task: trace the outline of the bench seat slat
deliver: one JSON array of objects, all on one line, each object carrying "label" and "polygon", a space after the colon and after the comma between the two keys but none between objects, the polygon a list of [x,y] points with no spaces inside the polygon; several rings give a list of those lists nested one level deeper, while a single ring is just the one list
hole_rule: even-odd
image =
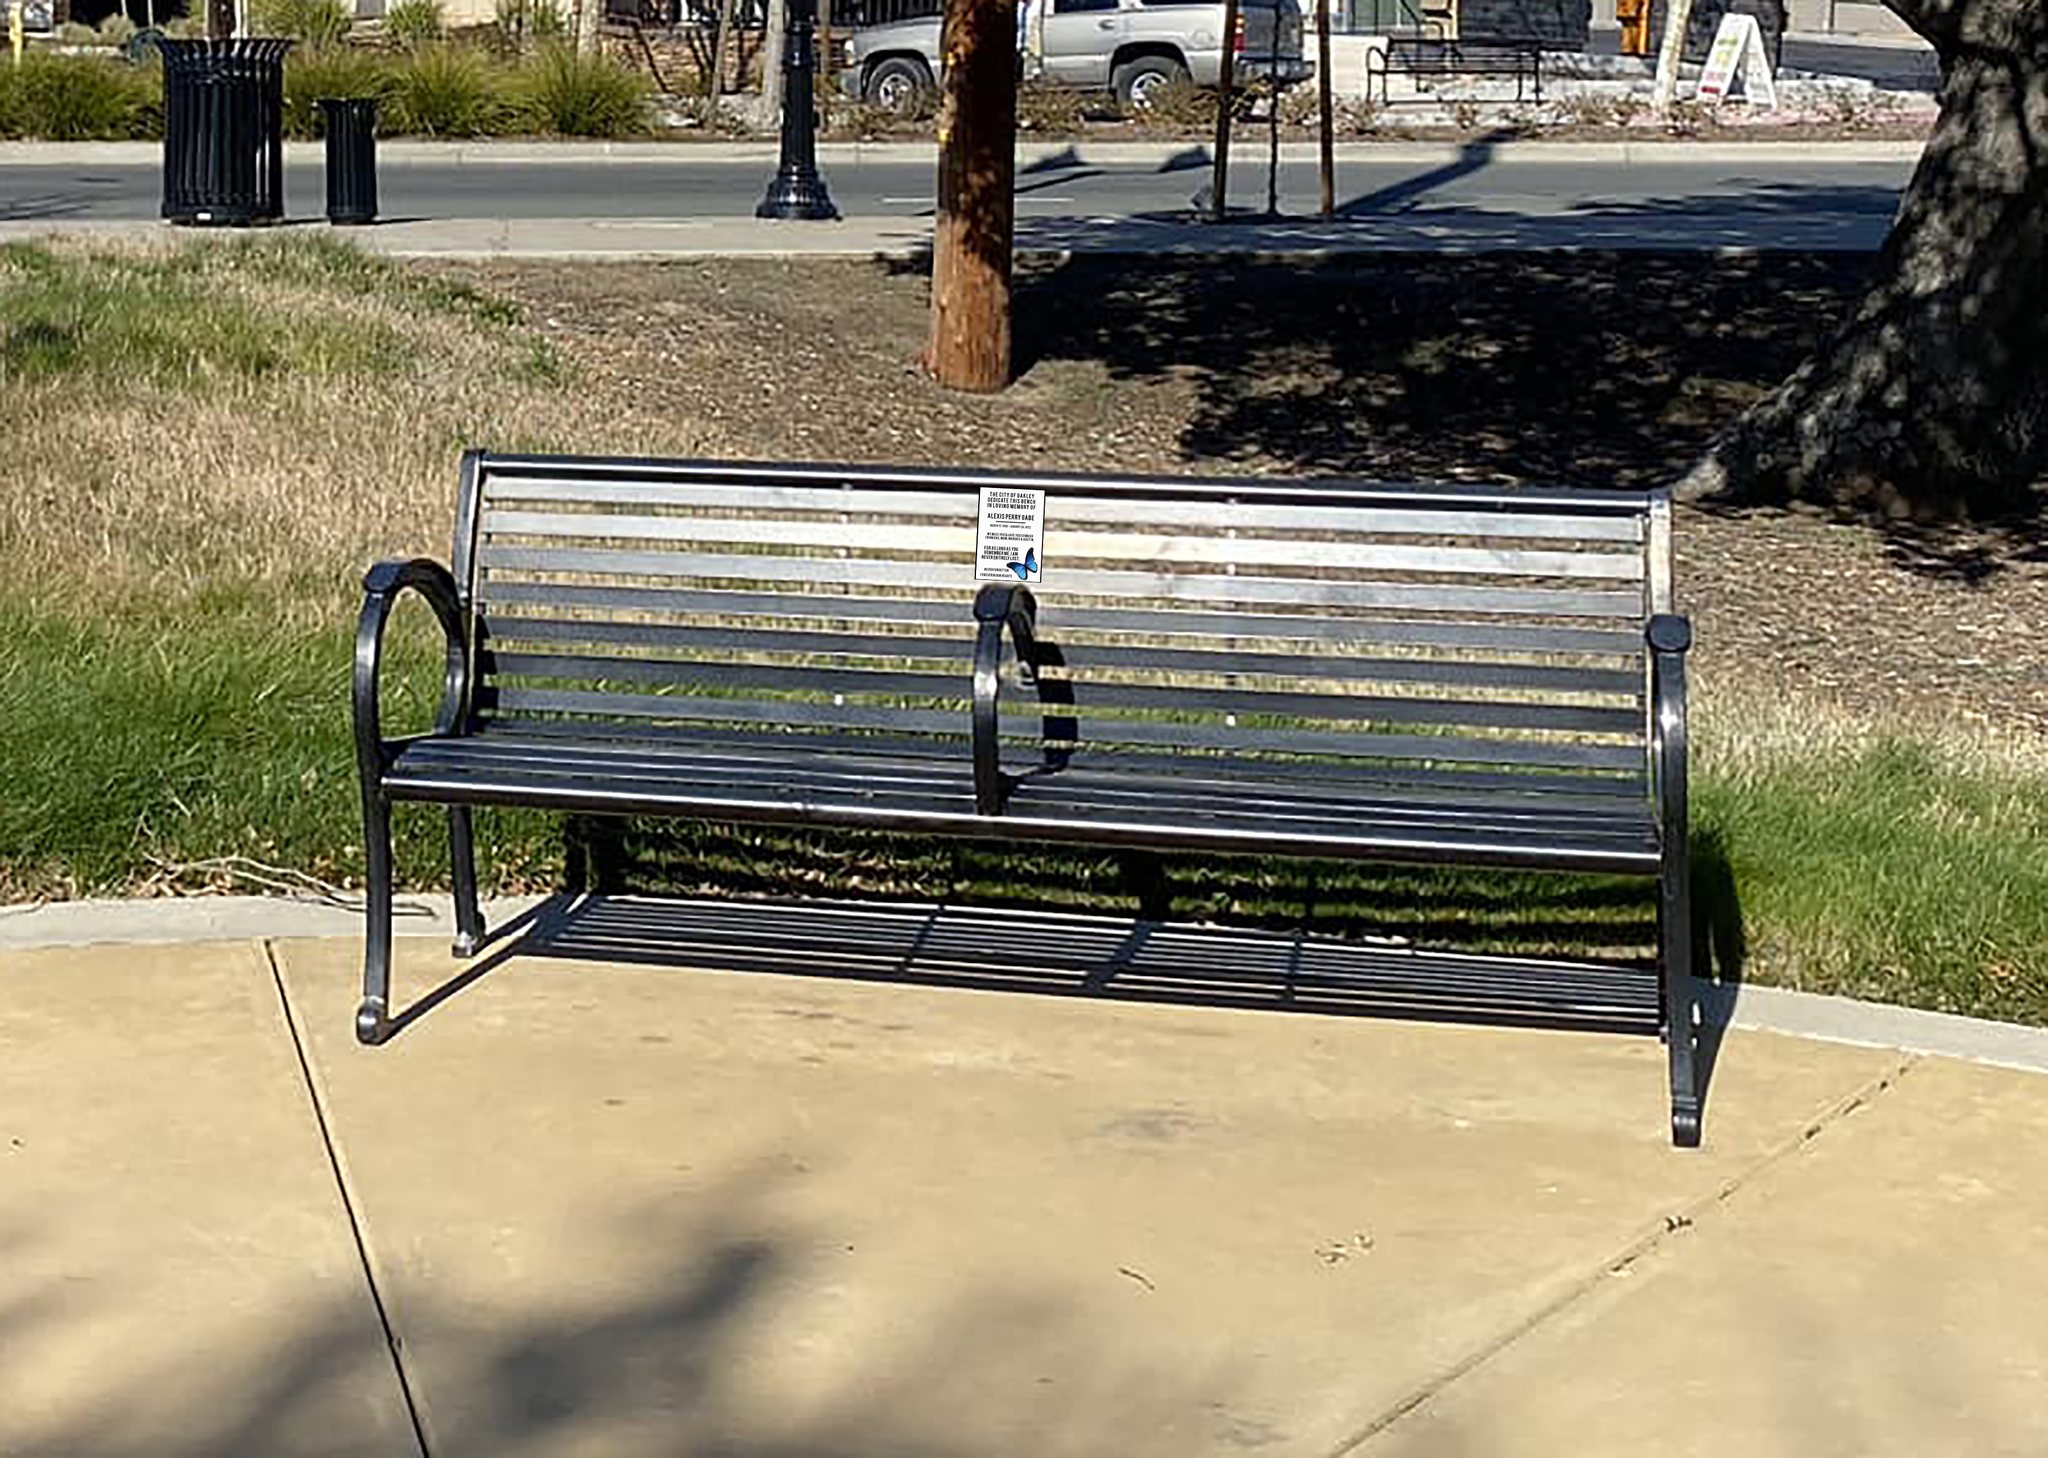
[{"label": "bench seat slat", "polygon": [[[1511,687],[1567,693],[1635,696],[1643,686],[1641,670],[1602,669],[1441,658],[1367,658],[1327,655],[1255,653],[1068,642],[1063,650],[1069,674],[1099,668],[1194,674],[1246,674],[1339,680],[1368,680],[1467,687]],[[960,662],[972,657],[973,641],[960,633],[947,638],[901,634],[855,634],[786,629],[683,626],[636,622],[492,617],[489,636],[501,655],[507,644],[643,647],[677,651],[695,649],[762,655],[830,655]]]},{"label": "bench seat slat", "polygon": [[750,654],[829,655],[960,662],[972,657],[973,641],[958,631],[949,636],[871,633],[863,634],[768,627],[711,627],[640,622],[492,616],[489,620],[489,639],[495,644],[532,643],[742,652]]},{"label": "bench seat slat", "polygon": [[494,677],[582,682],[600,681],[684,685],[804,693],[907,697],[941,700],[966,700],[971,685],[962,673],[928,673],[833,667],[794,667],[766,664],[612,656],[577,656],[497,652],[492,650],[485,660]]},{"label": "bench seat slat", "polygon": [[[1088,722],[1126,718],[1128,710],[1201,715],[1201,724],[1228,717],[1283,717],[1291,720],[1437,725],[1482,728],[1539,730],[1640,737],[1646,724],[1640,709],[1438,697],[1397,697],[1214,688],[1205,686],[1160,686],[1091,680],[1075,684],[1073,706],[1061,705],[1056,712],[1076,715]],[[1016,703],[1026,713],[1032,712],[1019,689]]]},{"label": "bench seat slat", "polygon": [[536,714],[582,715],[603,718],[628,718],[882,730],[923,735],[965,735],[971,730],[967,707],[948,712],[850,704],[836,705],[811,701],[681,695],[653,695],[494,687],[485,707],[490,716]]},{"label": "bench seat slat", "polygon": [[[1365,758],[1582,768],[1629,768],[1641,763],[1640,747],[1572,742],[1294,730],[1268,731],[1202,724],[1176,724],[1123,720],[1083,720],[1081,732],[1085,741]],[[495,688],[493,711],[520,714],[548,713],[664,720],[882,729],[935,735],[967,733],[970,723],[966,708],[950,713],[803,701],[596,693],[567,690]]]},{"label": "bench seat slat", "polygon": [[1382,507],[1590,513],[1641,518],[1645,499],[1640,491],[1616,488],[1496,486],[1436,481],[1389,482],[1340,478],[1286,480],[1263,477],[1213,477],[1115,476],[831,464],[544,456],[492,454],[483,477],[485,495],[510,482],[618,482],[655,488],[676,484],[718,483],[735,495],[790,486],[824,487],[849,493],[896,490],[973,493],[984,484],[1137,502],[1154,501],[1175,505],[1230,504],[1278,504],[1339,509]]},{"label": "bench seat slat", "polygon": [[[1280,716],[1300,720],[1411,723],[1624,735],[1641,734],[1645,723],[1639,708],[1437,697],[1394,697],[1205,686],[1144,684],[1072,679],[1076,702],[1060,710],[1090,719],[1124,717],[1124,711],[1181,712],[1206,716]],[[600,655],[535,654],[489,650],[481,661],[494,678],[582,683],[611,682],[803,693],[906,697],[941,700],[965,698],[970,685],[962,673],[888,671],[848,667],[795,667],[757,662],[738,663]]]},{"label": "bench seat slat", "polygon": [[[1243,567],[1323,568],[1454,576],[1476,575],[1639,582],[1645,573],[1640,551],[1576,551],[1436,545],[1397,545],[1365,541],[1233,536],[1156,535],[1130,531],[1081,532],[1047,525],[1043,552],[1048,563],[1127,562],[1191,566],[1233,563]],[[508,538],[580,541],[651,541],[716,545],[741,544],[958,555],[971,540],[969,523],[929,526],[870,519],[856,522],[782,518],[735,518],[501,511],[487,519],[492,542],[505,545]]]},{"label": "bench seat slat", "polygon": [[667,617],[702,616],[722,619],[754,617],[904,624],[947,624],[957,629],[968,593],[964,590],[949,599],[905,598],[842,594],[805,595],[793,592],[658,588],[570,583],[491,576],[481,583],[477,598],[486,610],[511,604],[530,611],[539,607],[646,613]]},{"label": "bench seat slat", "polygon": [[1205,724],[1175,724],[1128,720],[1081,720],[1082,742],[1142,745],[1310,756],[1583,769],[1630,769],[1640,767],[1645,756],[1640,746],[1450,735],[1411,735],[1303,730],[1261,730]]},{"label": "bench seat slat", "polygon": [[[1462,536],[1639,544],[1644,531],[1640,516],[1521,509],[1482,511],[1443,507],[1277,505],[1248,500],[1154,501],[1095,495],[1077,484],[1051,488],[1048,514],[1058,522],[1356,533],[1395,536]],[[957,493],[800,486],[758,486],[739,492],[727,483],[658,485],[633,482],[521,480],[494,480],[487,486],[487,500],[536,507],[552,504],[673,508],[702,507],[721,514],[737,509],[823,514],[859,509],[863,514],[972,521],[975,503]]]},{"label": "bench seat slat", "polygon": [[[1177,772],[1169,765],[1145,772],[1100,770],[1083,761],[1045,778],[1033,792],[1058,800],[1141,806],[1163,797],[1228,804],[1236,814],[1267,806],[1280,813],[1325,810],[1334,803],[1360,806],[1391,819],[1471,816],[1550,823],[1567,818],[1590,826],[1633,827],[1645,823],[1647,800],[1541,791],[1503,791],[1482,785],[1424,788],[1383,778],[1353,776],[1341,782],[1232,781]],[[428,741],[413,749],[409,763],[455,769],[478,763],[517,763],[536,772],[657,778],[685,772],[702,782],[784,776],[794,784],[819,779],[927,784],[955,773],[947,761],[890,754],[832,758],[807,743],[749,749],[702,740],[662,747],[579,740],[516,739],[495,733],[461,740]]]},{"label": "bench seat slat", "polygon": [[1610,797],[1406,791],[1360,784],[1323,786],[1320,795],[1307,786],[1244,785],[1225,787],[1166,774],[1149,779],[1075,771],[1045,775],[1031,781],[1025,795],[1033,804],[1093,805],[1146,808],[1176,802],[1191,807],[1226,807],[1233,816],[1327,815],[1332,804],[1354,807],[1361,813],[1391,820],[1525,822],[1537,827],[1565,823],[1638,835],[1651,821],[1647,802]]},{"label": "bench seat slat", "polygon": [[1212,612],[1190,609],[1094,608],[1069,604],[1050,592],[1041,598],[1040,624],[1045,635],[1065,642],[1070,631],[1098,634],[1112,632],[1164,637],[1190,636],[1230,642],[1292,640],[1334,647],[1409,646],[1465,650],[1615,657],[1642,656],[1643,642],[1640,631],[1576,626],[1564,627],[1310,614]]},{"label": "bench seat slat", "polygon": [[1637,671],[1439,658],[1369,658],[1327,655],[1256,653],[1087,644],[1062,646],[1066,673],[1081,678],[1096,669],[1127,671],[1150,669],[1162,674],[1241,675],[1292,679],[1388,682],[1463,688],[1512,688],[1533,691],[1633,697],[1640,694],[1644,677]]},{"label": "bench seat slat", "polygon": [[[1083,745],[1069,757],[1074,770],[1104,776],[1171,775],[1189,784],[1219,785],[1317,783],[1380,787],[1388,793],[1424,797],[1438,792],[1455,797],[1494,794],[1515,797],[1543,796],[1645,799],[1649,792],[1639,759],[1618,773],[1568,772],[1535,767],[1512,770],[1458,764],[1259,758],[1213,754],[1156,754],[1134,749]],[[961,740],[866,734],[841,736],[822,731],[796,732],[702,724],[667,726],[638,721],[552,720],[495,721],[487,731],[488,737],[571,744],[630,755],[688,754],[706,746],[771,758],[806,749],[857,754],[930,752],[948,758],[959,755]],[[1009,739],[1014,746],[1036,746],[1036,737],[1017,733]]]},{"label": "bench seat slat", "polygon": [[[1644,611],[1642,591],[1363,582],[1313,577],[1282,578],[1201,574],[1149,573],[1083,569],[1060,574],[1058,587],[1063,596],[1141,598],[1167,601],[1260,603],[1641,620]],[[831,583],[886,588],[947,586],[964,583],[965,565],[952,562],[566,548],[511,547],[486,544],[479,553],[486,570],[518,569],[531,572],[763,582]]]},{"label": "bench seat slat", "polygon": [[[781,764],[753,761],[724,776],[706,773],[723,762],[678,755],[660,770],[594,772],[562,761],[537,762],[517,742],[482,736],[469,741],[431,740],[403,749],[387,774],[387,787],[396,797],[464,803],[532,803],[589,809],[628,805],[641,811],[749,818],[779,814],[855,823],[910,819],[958,832],[1019,838],[1075,839],[1107,823],[1129,844],[1201,843],[1248,851],[1276,843],[1315,844],[1340,855],[1373,852],[1423,859],[1475,857],[1509,864],[1530,856],[1535,825],[1526,818],[1403,808],[1381,815],[1351,799],[1327,802],[1319,815],[1304,807],[1283,815],[1261,806],[1241,814],[1210,799],[1183,801],[1163,795],[1148,804],[1061,799],[1030,780],[1017,790],[1011,813],[995,821],[973,811],[970,774],[959,763],[905,762],[896,775],[876,773],[887,760],[861,767],[835,756],[789,755]],[[1555,816],[1541,827],[1545,846],[1592,868],[1636,866],[1655,851],[1642,829],[1618,826],[1612,817]]]},{"label": "bench seat slat", "polygon": [[[1318,615],[1307,613],[1234,613],[1185,609],[1095,608],[1067,603],[1051,591],[1041,598],[1040,622],[1046,635],[1066,642],[1068,633],[1193,637],[1233,641],[1294,641],[1334,646],[1411,646],[1494,652],[1641,658],[1644,640],[1637,630]],[[492,622],[499,607],[524,608],[526,617],[538,609],[643,613],[664,618],[777,619],[959,626],[964,598],[937,599],[609,586],[489,577],[478,595]],[[582,618],[561,618],[565,622],[596,621]]]}]

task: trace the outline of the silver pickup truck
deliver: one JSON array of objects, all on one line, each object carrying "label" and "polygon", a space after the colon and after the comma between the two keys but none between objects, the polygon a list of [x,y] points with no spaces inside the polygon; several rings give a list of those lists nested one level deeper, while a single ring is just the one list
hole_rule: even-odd
[{"label": "silver pickup truck", "polygon": [[[1019,20],[1020,73],[1025,79],[1113,93],[1123,108],[1142,110],[1156,87],[1180,81],[1209,86],[1218,82],[1222,54],[1224,5],[1215,0],[1031,0]],[[856,30],[844,43],[840,87],[849,96],[893,111],[915,111],[935,94],[940,61],[940,19],[931,16]],[[1241,80],[1273,79],[1281,87],[1309,78],[1313,70],[1303,57],[1303,20],[1299,0],[1240,0],[1233,72]]]}]

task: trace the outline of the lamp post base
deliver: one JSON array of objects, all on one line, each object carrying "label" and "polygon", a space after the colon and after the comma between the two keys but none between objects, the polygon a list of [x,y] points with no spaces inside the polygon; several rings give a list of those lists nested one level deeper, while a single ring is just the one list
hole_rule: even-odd
[{"label": "lamp post base", "polygon": [[839,219],[840,213],[831,200],[823,179],[814,172],[786,169],[776,175],[755,212],[756,218],[776,220],[827,221]]}]

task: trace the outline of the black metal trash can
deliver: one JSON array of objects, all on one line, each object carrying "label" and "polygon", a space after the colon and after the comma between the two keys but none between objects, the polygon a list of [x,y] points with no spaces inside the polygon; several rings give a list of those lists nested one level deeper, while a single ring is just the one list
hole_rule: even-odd
[{"label": "black metal trash can", "polygon": [[284,57],[293,42],[279,39],[235,39],[226,41],[164,40],[158,44],[163,59],[165,118],[162,216],[174,223],[243,226],[283,218],[282,118]]},{"label": "black metal trash can", "polygon": [[334,225],[366,225],[375,221],[378,206],[376,168],[375,129],[378,103],[375,98],[324,98],[318,101],[324,115],[327,218]]}]

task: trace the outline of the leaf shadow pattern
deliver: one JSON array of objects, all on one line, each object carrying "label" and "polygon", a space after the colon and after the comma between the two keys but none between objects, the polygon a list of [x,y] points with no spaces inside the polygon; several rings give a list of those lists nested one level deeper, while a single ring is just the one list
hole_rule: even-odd
[{"label": "leaf shadow pattern", "polygon": [[[590,1246],[629,1252],[636,1280],[460,1294],[426,1262],[410,1261],[391,1309],[418,1420],[407,1419],[393,1365],[358,1290],[289,1311],[249,1311],[233,1338],[202,1345],[165,1340],[150,1353],[120,1352],[90,1380],[105,1385],[87,1414],[19,1427],[20,1413],[0,1417],[9,1458],[213,1458],[223,1455],[465,1454],[509,1458],[584,1450],[638,1458],[943,1458],[978,1451],[997,1433],[1018,1452],[1064,1455],[1098,1451],[1106,1421],[1189,1427],[1197,1448],[1220,1448],[1248,1419],[1235,1411],[1227,1372],[1150,1371],[1141,1357],[1102,1351],[1073,1312],[1037,1291],[941,1283],[932,1323],[871,1341],[823,1342],[789,1311],[837,1279],[823,1270],[839,1243],[789,1217],[792,1173],[767,1162],[691,1195],[623,1210],[588,1226]],[[0,1389],[8,1385],[9,1354],[24,1354],[66,1314],[34,1293],[0,1308]],[[764,1366],[803,1389],[801,1398],[762,1378]],[[500,1225],[516,1229],[524,1212],[500,1211]]]},{"label": "leaf shadow pattern", "polygon": [[[1677,481],[1743,412],[1793,372],[1858,305],[1874,262],[1866,253],[1584,251],[1459,255],[1387,252],[1320,258],[1074,256],[1022,264],[1017,281],[1020,361],[1094,361],[1119,380],[1186,381],[1194,399],[1179,445],[1185,460],[1263,473],[1648,488]],[[1891,561],[1905,571],[1974,585],[2041,553],[2038,512],[1962,530],[1898,520],[1877,523]],[[1796,208],[1798,194],[1768,189],[1725,203],[1733,211],[1771,215]],[[1622,212],[1638,219],[1685,211],[1677,201],[1588,209],[1584,224]],[[1854,189],[1838,205],[1865,207]]]},{"label": "leaf shadow pattern", "polygon": [[1577,252],[1464,257],[1389,253],[1313,259],[1075,257],[1020,273],[1020,343],[1026,360],[1097,360],[1116,378],[1191,377],[1198,397],[1180,445],[1187,459],[1226,462],[1263,472],[1642,486],[1668,481],[1696,456],[1728,416],[1790,373],[1859,293],[1869,262],[1859,255],[1713,255]]}]

